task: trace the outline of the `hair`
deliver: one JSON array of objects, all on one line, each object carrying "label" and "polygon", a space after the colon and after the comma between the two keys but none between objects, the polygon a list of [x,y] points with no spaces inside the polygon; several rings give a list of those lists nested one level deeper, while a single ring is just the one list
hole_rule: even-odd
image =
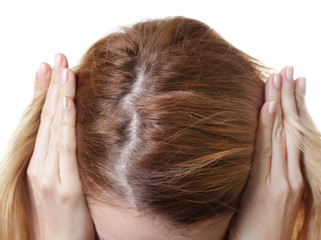
[{"label": "hair", "polygon": [[[72,69],[76,77],[76,112],[77,156],[83,189],[87,201],[95,200],[114,205],[121,200],[139,211],[164,217],[176,226],[189,226],[221,214],[236,211],[251,169],[259,112],[264,102],[265,79],[270,74],[277,71],[236,48],[209,26],[197,20],[179,16],[144,21],[128,26],[121,27],[120,31],[108,35],[95,42],[87,51],[78,65]],[[26,170],[33,152],[45,97],[28,105],[10,141],[1,166],[0,193],[0,239],[30,239],[30,225],[26,202]],[[300,146],[302,173],[307,185],[301,201],[292,239],[321,239],[320,207],[321,194],[321,135],[308,112],[303,94],[296,94],[298,117],[285,115],[284,119],[292,137],[302,137]]]}]

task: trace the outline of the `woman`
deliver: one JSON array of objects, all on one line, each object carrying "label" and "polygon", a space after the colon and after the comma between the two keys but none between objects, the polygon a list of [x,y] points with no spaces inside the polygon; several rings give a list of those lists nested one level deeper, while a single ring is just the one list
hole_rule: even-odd
[{"label": "woman", "polygon": [[34,98],[16,131],[2,169],[0,205],[0,238],[5,239],[108,239],[114,240],[155,239],[292,239],[320,239],[320,189],[321,149],[320,134],[306,109],[304,101],[305,78],[293,79],[293,67],[286,67],[278,73],[234,47],[204,23],[183,16],[164,19],[142,22],[100,39],[90,47],[77,67],[69,70],[67,59],[63,54],[57,54],[54,68],[44,62],[36,75]]}]

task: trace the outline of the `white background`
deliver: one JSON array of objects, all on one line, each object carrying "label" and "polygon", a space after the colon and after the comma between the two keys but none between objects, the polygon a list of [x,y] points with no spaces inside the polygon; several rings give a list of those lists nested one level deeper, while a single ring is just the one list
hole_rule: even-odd
[{"label": "white background", "polygon": [[307,92],[306,99],[309,110],[315,122],[320,130],[321,122],[320,106],[321,102],[321,79],[320,75],[321,63],[321,7],[320,1],[248,1],[244,0],[228,1],[195,1],[164,1],[100,1],[96,0],[84,1],[30,1],[22,1],[7,0],[0,2],[0,66],[1,76],[0,99],[0,157],[2,157],[8,141],[20,118],[23,111],[33,96],[34,78],[38,65],[42,62],[48,62],[52,67],[55,53],[63,53],[68,57],[70,67],[76,65],[89,46],[102,37],[116,30],[118,26],[131,24],[144,20],[179,15],[197,19],[207,24],[219,32],[222,36],[236,47],[269,65],[279,70],[287,65],[294,66],[294,78],[303,76],[307,78]]}]

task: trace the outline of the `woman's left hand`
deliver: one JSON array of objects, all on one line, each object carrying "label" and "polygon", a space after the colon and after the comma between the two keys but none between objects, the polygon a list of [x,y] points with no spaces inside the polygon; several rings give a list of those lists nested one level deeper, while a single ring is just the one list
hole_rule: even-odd
[{"label": "woman's left hand", "polygon": [[300,167],[300,154],[299,143],[293,139],[285,127],[287,123],[283,120],[283,116],[290,116],[297,117],[297,109],[295,97],[299,92],[304,93],[305,91],[299,87],[299,81],[305,82],[305,79],[301,79],[293,80],[293,67],[286,67],[278,74],[274,74],[269,77],[265,86],[265,102],[260,112],[253,161],[253,166],[239,206],[239,211],[233,218],[230,224],[228,240],[289,240],[293,231],[296,217],[304,189],[304,181]]}]

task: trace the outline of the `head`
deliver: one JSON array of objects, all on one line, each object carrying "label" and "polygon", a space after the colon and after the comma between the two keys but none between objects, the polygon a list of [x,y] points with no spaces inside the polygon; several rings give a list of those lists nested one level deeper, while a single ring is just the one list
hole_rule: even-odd
[{"label": "head", "polygon": [[264,100],[264,80],[268,69],[256,60],[233,46],[207,25],[196,20],[183,17],[141,22],[104,37],[92,45],[84,55],[80,64],[73,69],[77,80],[77,88],[75,101],[77,110],[77,153],[84,192],[98,233],[102,238],[115,240],[156,239],[195,239],[222,239],[235,212],[251,168],[258,114]]},{"label": "head", "polygon": [[[77,155],[83,189],[98,233],[101,239],[121,240],[150,239],[182,240],[186,239],[211,240],[222,239],[233,214],[237,212],[241,195],[251,169],[258,115],[264,100],[264,89],[266,77],[276,71],[234,47],[208,26],[196,20],[182,17],[142,22],[100,39],[88,49],[79,65],[73,68],[76,75]],[[45,96],[28,105],[13,135],[0,167],[0,239],[31,239],[31,216],[28,201],[26,171],[34,149]],[[284,120],[292,137],[300,131],[302,139],[302,171],[308,185],[295,220],[295,230],[291,240],[321,239],[321,174],[321,135],[306,106],[303,95],[295,95],[300,121],[290,115],[285,115]]]},{"label": "head", "polygon": [[135,210],[130,209],[125,206],[121,207],[111,207],[110,205],[103,203],[95,202],[90,204],[91,215],[95,224],[97,234],[97,239],[102,240],[152,240],[201,240],[222,240],[226,234],[226,230],[232,217],[231,213],[209,218],[205,221],[202,221],[197,224],[193,224],[184,228],[170,224],[164,215],[159,215],[140,213]]}]

